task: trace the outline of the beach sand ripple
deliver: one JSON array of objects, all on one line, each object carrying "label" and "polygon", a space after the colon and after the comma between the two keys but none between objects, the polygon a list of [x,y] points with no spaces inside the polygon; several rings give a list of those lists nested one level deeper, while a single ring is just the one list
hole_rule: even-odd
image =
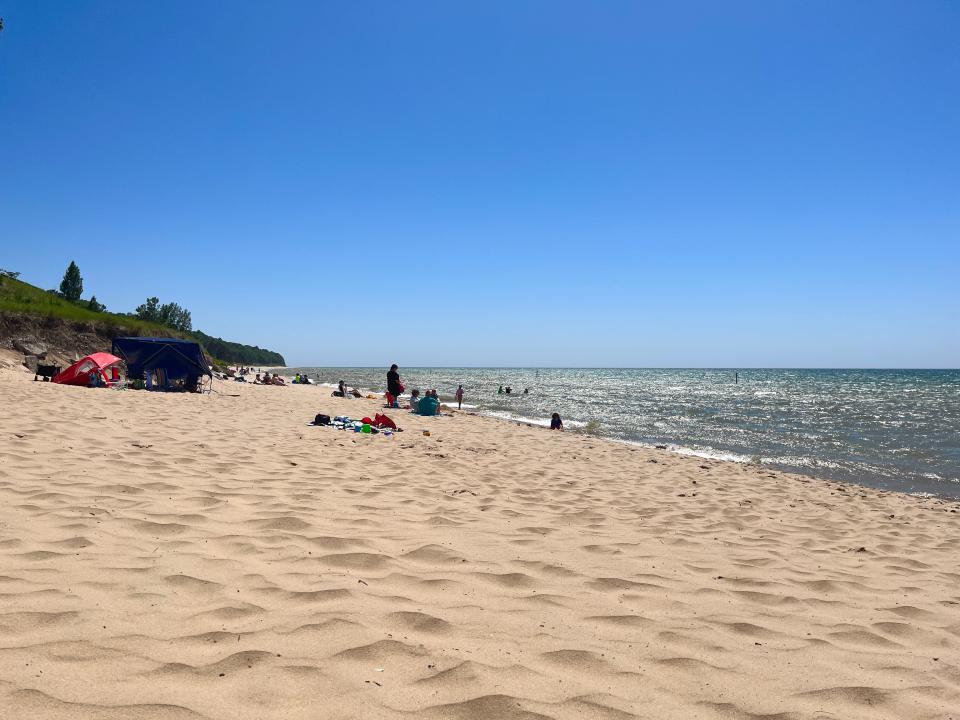
[{"label": "beach sand ripple", "polygon": [[392,412],[405,431],[388,439],[305,426],[316,413],[372,415],[381,409],[372,401],[335,399],[318,387],[274,388],[221,382],[218,394],[199,396],[74,388],[31,382],[32,375],[0,370],[0,697],[0,718],[196,720],[207,719],[422,718],[444,720],[627,720],[631,718],[754,720],[960,719],[960,509],[957,504],[845,486],[741,464],[714,462],[464,414],[431,419]]}]

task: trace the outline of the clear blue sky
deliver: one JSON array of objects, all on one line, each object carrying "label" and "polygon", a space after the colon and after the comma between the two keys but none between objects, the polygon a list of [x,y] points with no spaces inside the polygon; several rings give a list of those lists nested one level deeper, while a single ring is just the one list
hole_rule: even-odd
[{"label": "clear blue sky", "polygon": [[255,3],[0,0],[6,28],[0,35],[0,265],[43,287],[56,287],[69,260],[79,263],[88,289],[115,311],[130,310],[150,294],[185,305],[205,332],[282,351],[290,363],[333,365],[866,366],[960,366],[960,2],[488,2]]}]

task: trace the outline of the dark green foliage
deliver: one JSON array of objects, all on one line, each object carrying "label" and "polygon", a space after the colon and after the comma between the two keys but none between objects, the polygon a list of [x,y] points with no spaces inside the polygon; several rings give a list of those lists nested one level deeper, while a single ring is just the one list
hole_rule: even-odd
[{"label": "dark green foliage", "polygon": [[190,312],[176,303],[168,303],[160,305],[158,297],[149,297],[145,303],[137,307],[134,314],[138,318],[145,321],[158,323],[182,332],[190,332],[192,328],[192,321]]},{"label": "dark green foliage", "polygon": [[98,302],[94,294],[87,303],[87,308],[94,312],[98,313],[102,313],[106,310],[106,306],[103,304]]},{"label": "dark green foliage", "polygon": [[219,338],[212,337],[200,331],[193,331],[192,336],[200,342],[210,355],[229,362],[260,366],[285,366],[285,360],[281,354],[261,348],[223,340]]},{"label": "dark green foliage", "polygon": [[107,335],[171,336],[197,340],[203,345],[208,356],[227,363],[268,366],[285,365],[284,357],[278,353],[252,346],[227,341],[209,336],[203,333],[179,330],[163,325],[161,321],[161,309],[166,308],[166,316],[173,321],[175,310],[181,312],[177,320],[182,326],[191,324],[190,313],[174,303],[161,306],[157,298],[151,298],[134,313],[119,314],[106,312],[104,306],[97,301],[100,311],[93,310],[89,304],[97,299],[84,302],[69,302],[56,290],[45,291],[8,275],[0,275],[0,315],[7,313],[19,315],[26,314],[42,318],[41,322],[74,321],[80,323],[93,323]]},{"label": "dark green foliage", "polygon": [[160,323],[159,300],[157,297],[150,297],[146,302],[135,309],[134,315],[142,321]]},{"label": "dark green foliage", "polygon": [[184,332],[191,332],[192,326],[191,313],[187,310],[176,303],[167,303],[159,307],[160,318],[160,322],[168,327]]},{"label": "dark green foliage", "polygon": [[83,286],[82,277],[79,269],[75,262],[72,260],[65,273],[59,289],[61,295],[66,299],[75,302],[79,300],[82,294]]}]

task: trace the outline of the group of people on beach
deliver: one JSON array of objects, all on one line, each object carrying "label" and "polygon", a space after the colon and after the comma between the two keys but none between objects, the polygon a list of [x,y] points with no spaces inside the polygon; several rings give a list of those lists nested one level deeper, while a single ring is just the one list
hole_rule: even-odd
[{"label": "group of people on beach", "polygon": [[254,382],[256,384],[280,386],[285,386],[286,384],[285,379],[278,374],[271,375],[269,372],[264,372],[263,374],[257,373]]},{"label": "group of people on beach", "polygon": [[[423,396],[418,388],[410,391],[409,409],[414,413],[422,415],[435,415],[439,413],[441,403],[436,389],[425,390]],[[393,408],[400,408],[399,398],[405,391],[405,387],[401,380],[398,365],[393,363],[387,373],[387,390],[386,394],[387,406]],[[559,413],[553,412],[549,429],[563,431],[564,427]],[[464,389],[461,383],[454,394],[458,409],[462,409],[462,404],[464,396]],[[512,388],[508,385],[505,390],[501,384],[497,394],[512,394]],[[530,389],[524,389],[523,394],[528,395]]]},{"label": "group of people on beach", "polygon": [[[422,396],[419,389],[413,389],[410,394],[410,411],[420,414],[429,415],[439,414],[440,402],[438,392],[435,388],[426,390]],[[392,364],[387,374],[387,403],[389,407],[399,408],[399,398],[405,391],[405,387],[400,378],[398,364]],[[458,409],[462,409],[462,404],[464,396],[464,389],[461,383],[454,394]]]}]

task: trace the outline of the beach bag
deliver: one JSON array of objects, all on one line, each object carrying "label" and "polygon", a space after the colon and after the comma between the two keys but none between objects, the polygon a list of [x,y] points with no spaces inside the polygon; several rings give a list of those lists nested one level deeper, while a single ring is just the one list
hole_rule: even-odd
[{"label": "beach bag", "polygon": [[330,416],[323,414],[317,414],[314,421],[314,425],[322,426],[331,425],[331,420]]}]

